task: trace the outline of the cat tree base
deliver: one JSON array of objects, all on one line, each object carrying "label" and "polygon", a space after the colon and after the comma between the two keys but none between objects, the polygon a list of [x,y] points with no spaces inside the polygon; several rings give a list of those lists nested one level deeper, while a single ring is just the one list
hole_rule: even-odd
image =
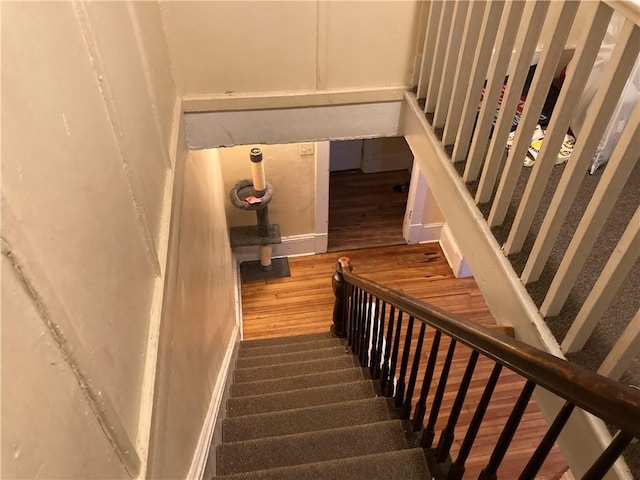
[{"label": "cat tree base", "polygon": [[290,277],[291,275],[287,257],[271,258],[271,270],[265,271],[262,266],[259,260],[240,262],[240,272],[242,282],[248,282],[268,279]]}]

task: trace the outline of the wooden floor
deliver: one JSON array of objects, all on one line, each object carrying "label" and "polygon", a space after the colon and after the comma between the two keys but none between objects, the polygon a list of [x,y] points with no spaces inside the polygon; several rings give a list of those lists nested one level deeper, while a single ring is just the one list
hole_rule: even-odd
[{"label": "wooden floor", "polygon": [[[289,258],[292,277],[242,284],[243,328],[245,339],[262,338],[328,331],[331,324],[333,301],[331,278],[336,260],[342,253],[330,253],[321,255]],[[366,249],[344,252],[351,260],[356,273],[484,325],[493,325],[494,321],[473,279],[455,279],[437,243]],[[476,478],[491,454],[491,450],[524,383],[518,375],[504,369],[467,464],[466,478]],[[517,432],[509,453],[498,472],[501,479],[516,479],[548,426],[532,400]],[[455,432],[456,437],[452,450],[454,459],[494,364],[490,361],[480,359]],[[444,425],[469,357],[469,349],[460,346],[456,351],[452,368],[447,384],[443,410],[445,414],[438,424],[438,433]],[[548,480],[558,479],[566,470],[566,463],[557,446],[551,453],[537,478]],[[434,391],[448,342],[443,341],[432,386]],[[422,378],[423,365],[417,378]]]},{"label": "wooden floor", "polygon": [[364,174],[359,170],[332,172],[330,176],[329,201],[328,252],[336,251],[405,244],[402,234],[402,227],[408,192],[395,192],[393,186],[410,182],[410,171],[406,170]]}]

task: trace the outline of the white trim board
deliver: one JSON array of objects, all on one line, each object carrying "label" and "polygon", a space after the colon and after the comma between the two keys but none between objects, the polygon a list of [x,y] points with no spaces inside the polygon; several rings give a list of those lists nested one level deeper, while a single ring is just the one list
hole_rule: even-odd
[{"label": "white trim board", "polygon": [[465,278],[473,276],[473,275],[446,223],[444,224],[441,230],[440,245],[446,258],[448,263],[452,270],[456,278]]},{"label": "white trim board", "polygon": [[409,225],[407,238],[405,238],[409,244],[422,243],[439,242],[441,238],[441,233],[444,225],[443,221],[438,223],[422,224],[415,224]]},{"label": "white trim board", "polygon": [[290,108],[304,108],[308,107],[401,101],[405,91],[410,90],[411,86],[403,86],[381,87],[370,89],[335,89],[284,91],[273,92],[239,93],[199,95],[185,95],[183,99],[185,113],[195,112],[256,110]]},{"label": "white trim board", "polygon": [[136,449],[141,461],[140,469],[137,479],[144,479],[147,475],[153,418],[153,412],[156,382],[156,372],[158,365],[158,358],[160,331],[168,277],[172,276],[170,258],[173,252],[172,243],[176,241],[171,222],[176,200],[174,195],[177,191],[181,191],[181,185],[176,185],[176,182],[182,182],[183,178],[175,172],[181,171],[182,165],[177,164],[185,162],[186,152],[186,134],[184,126],[182,110],[183,106],[180,96],[176,96],[174,105],[173,118],[168,155],[171,167],[167,171],[166,175],[161,218],[161,225],[158,242],[158,260],[161,270],[155,281],[153,293],[143,377],[140,400],[140,407],[138,421],[138,432],[136,440]]},{"label": "white trim board", "polygon": [[242,296],[241,279],[239,264],[234,254],[232,254],[234,261],[234,268],[233,272],[235,289],[235,301],[236,321],[236,325],[239,330],[240,334],[240,340],[244,340],[243,333],[243,326],[242,303]]},{"label": "white trim board", "polygon": [[[283,257],[310,255],[324,252],[316,252],[316,245],[326,245],[327,241],[327,234],[316,234],[313,233],[309,234],[297,235],[282,238],[282,243],[273,245],[272,258]],[[248,246],[246,247],[235,247],[233,251],[238,262],[255,260],[259,259],[257,246]]]},{"label": "white trim board", "polygon": [[206,418],[202,427],[192,462],[186,478],[189,480],[202,480],[204,476],[205,470],[216,423],[221,407],[228,376],[236,344],[239,340],[240,335],[238,326],[234,325],[230,340],[213,390]]},{"label": "white trim board", "polygon": [[257,143],[266,144],[278,144],[360,138],[392,137],[401,135],[399,125],[402,101],[392,101],[391,102],[311,107],[305,108],[287,108],[264,110],[230,111],[194,113],[185,113],[188,146],[192,149],[201,149]]},{"label": "white trim board", "polygon": [[315,152],[316,160],[315,165],[316,187],[315,223],[316,241],[314,248],[314,253],[326,253],[328,245],[328,227],[329,205],[330,154],[330,141],[315,142]]}]

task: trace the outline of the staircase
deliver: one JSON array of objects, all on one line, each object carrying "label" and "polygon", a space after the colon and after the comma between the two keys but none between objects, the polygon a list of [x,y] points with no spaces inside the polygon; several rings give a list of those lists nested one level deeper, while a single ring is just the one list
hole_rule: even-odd
[{"label": "staircase", "polygon": [[389,400],[376,395],[373,382],[366,379],[356,357],[350,354],[343,341],[324,333],[241,342],[223,424],[222,444],[217,447],[217,478],[232,479],[329,479],[342,478],[374,480],[400,479],[405,480],[431,478],[422,449],[409,447],[403,426]]}]

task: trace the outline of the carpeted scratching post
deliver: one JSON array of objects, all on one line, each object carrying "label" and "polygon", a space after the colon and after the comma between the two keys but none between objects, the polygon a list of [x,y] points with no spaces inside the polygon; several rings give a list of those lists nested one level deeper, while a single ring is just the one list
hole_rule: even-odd
[{"label": "carpeted scratching post", "polygon": [[268,205],[273,195],[273,187],[265,181],[265,177],[262,152],[260,148],[253,148],[250,152],[252,179],[241,180],[234,185],[230,192],[231,203],[237,208],[256,212],[257,225],[251,226],[231,227],[230,232],[230,239],[231,247],[250,246],[259,246],[259,260],[241,262],[240,268],[242,281],[250,281],[291,276],[287,257],[272,259],[272,245],[281,243],[280,229],[278,224],[270,225],[268,214]]}]

